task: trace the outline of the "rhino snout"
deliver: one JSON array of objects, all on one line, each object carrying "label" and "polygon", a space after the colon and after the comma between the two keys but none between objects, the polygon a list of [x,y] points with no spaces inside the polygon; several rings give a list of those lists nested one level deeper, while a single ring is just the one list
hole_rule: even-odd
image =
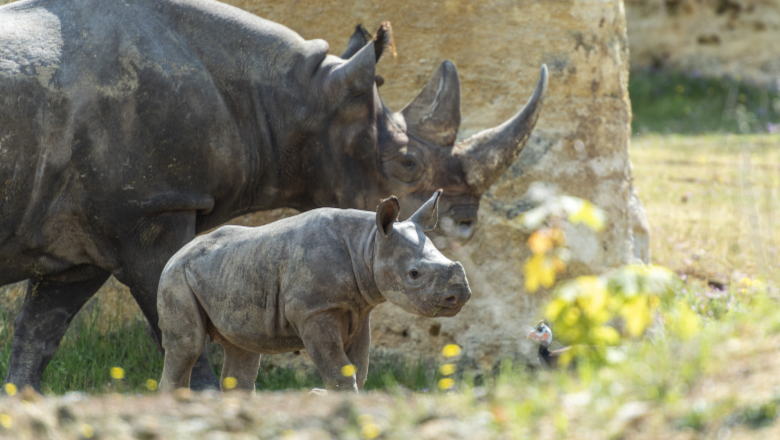
[{"label": "rhino snout", "polygon": [[464,268],[459,262],[453,262],[450,266],[451,276],[444,294],[441,297],[438,305],[442,307],[453,308],[461,308],[471,298],[471,291],[468,285]]}]

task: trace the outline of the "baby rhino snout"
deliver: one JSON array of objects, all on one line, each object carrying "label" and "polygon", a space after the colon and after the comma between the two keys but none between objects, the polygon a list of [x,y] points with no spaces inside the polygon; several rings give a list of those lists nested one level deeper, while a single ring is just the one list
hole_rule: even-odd
[{"label": "baby rhino snout", "polygon": [[463,267],[459,262],[453,262],[450,266],[450,278],[448,282],[439,304],[441,307],[452,308],[460,308],[471,298],[471,291],[468,284]]}]

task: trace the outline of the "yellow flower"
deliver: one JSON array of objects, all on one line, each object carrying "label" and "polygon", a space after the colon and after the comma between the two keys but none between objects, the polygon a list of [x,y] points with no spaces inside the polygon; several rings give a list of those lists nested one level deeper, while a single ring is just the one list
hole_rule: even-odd
[{"label": "yellow flower", "polygon": [[94,435],[95,431],[93,427],[91,425],[87,424],[83,424],[80,426],[80,430],[83,437],[88,438],[92,438]]},{"label": "yellow flower", "polygon": [[555,281],[555,266],[550,259],[543,254],[535,254],[525,262],[523,269],[525,274],[525,287],[527,292],[532,293],[538,290],[540,285],[547,288],[552,287]]},{"label": "yellow flower", "polygon": [[439,370],[442,375],[447,376],[452,374],[455,372],[456,368],[454,364],[449,363],[441,366]]},{"label": "yellow flower", "polygon": [[626,320],[626,327],[630,335],[634,337],[637,337],[644,333],[646,327],[650,324],[652,317],[651,310],[648,303],[648,298],[645,296],[637,296],[625,303],[620,311],[621,316]]},{"label": "yellow flower", "polygon": [[553,248],[553,240],[548,231],[544,229],[540,229],[531,234],[527,241],[527,245],[533,254],[544,254],[548,251]]},{"label": "yellow flower", "polygon": [[226,377],[223,381],[223,387],[228,390],[235,388],[237,385],[237,379],[233,377],[229,376],[230,377]]},{"label": "yellow flower", "polygon": [[156,390],[158,386],[158,382],[156,380],[152,379],[148,379],[145,384],[146,388],[151,391],[152,391]]},{"label": "yellow flower", "polygon": [[12,425],[13,424],[12,419],[9,415],[5,414],[0,414],[0,426],[1,426],[6,429],[10,429]]},{"label": "yellow flower", "polygon": [[365,424],[361,429],[361,437],[368,439],[374,439],[378,437],[381,433],[381,428],[377,425],[373,423]]},{"label": "yellow flower", "polygon": [[120,367],[112,367],[110,370],[110,374],[113,379],[117,380],[121,380],[124,378],[125,374],[124,370]]},{"label": "yellow flower", "polygon": [[4,385],[4,389],[7,395],[10,396],[14,396],[17,392],[17,388],[15,384],[11,383],[8,383]]},{"label": "yellow flower", "polygon": [[580,209],[574,212],[570,213],[568,218],[571,223],[575,224],[582,223],[594,230],[594,231],[599,232],[604,229],[605,216],[602,210],[586,200],[583,200]]},{"label": "yellow flower", "polygon": [[461,353],[461,349],[458,345],[454,344],[447,344],[442,350],[442,354],[445,358],[449,358],[457,356]]},{"label": "yellow flower", "polygon": [[350,364],[343,366],[341,370],[341,374],[346,377],[349,377],[355,375],[357,370],[355,366],[351,364]]},{"label": "yellow flower", "polygon": [[440,380],[439,379],[438,385],[439,389],[444,390],[451,389],[454,385],[454,380],[450,378],[444,378]]},{"label": "yellow flower", "polygon": [[363,414],[358,417],[358,422],[360,426],[363,426],[368,424],[373,423],[373,417],[369,414]]}]

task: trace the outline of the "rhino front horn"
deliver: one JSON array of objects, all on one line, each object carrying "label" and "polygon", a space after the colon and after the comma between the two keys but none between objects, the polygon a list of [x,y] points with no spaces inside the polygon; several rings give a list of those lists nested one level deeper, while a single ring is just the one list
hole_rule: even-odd
[{"label": "rhino front horn", "polygon": [[534,128],[540,114],[546,93],[548,78],[547,65],[543,65],[538,83],[534,93],[524,108],[509,120],[497,127],[480,132],[457,144],[455,154],[458,155],[465,171],[467,184],[480,193],[484,193],[511,165],[521,153]]},{"label": "rhino front horn", "polygon": [[376,75],[375,70],[376,59],[373,41],[367,44],[344,63],[334,69],[330,74],[327,88],[331,96],[343,97],[357,94],[370,92],[374,87]]}]

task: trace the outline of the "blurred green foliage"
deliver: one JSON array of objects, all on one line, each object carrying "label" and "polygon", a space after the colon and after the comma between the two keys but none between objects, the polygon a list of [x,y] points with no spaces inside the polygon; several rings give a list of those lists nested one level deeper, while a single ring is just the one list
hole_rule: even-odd
[{"label": "blurred green foliage", "polygon": [[718,79],[699,77],[690,74],[661,72],[648,69],[631,73],[628,87],[633,111],[632,132],[636,135],[650,132],[661,133],[695,134],[710,133],[759,133],[780,130],[780,94],[778,90],[765,87],[759,87],[734,78],[724,78]]}]

